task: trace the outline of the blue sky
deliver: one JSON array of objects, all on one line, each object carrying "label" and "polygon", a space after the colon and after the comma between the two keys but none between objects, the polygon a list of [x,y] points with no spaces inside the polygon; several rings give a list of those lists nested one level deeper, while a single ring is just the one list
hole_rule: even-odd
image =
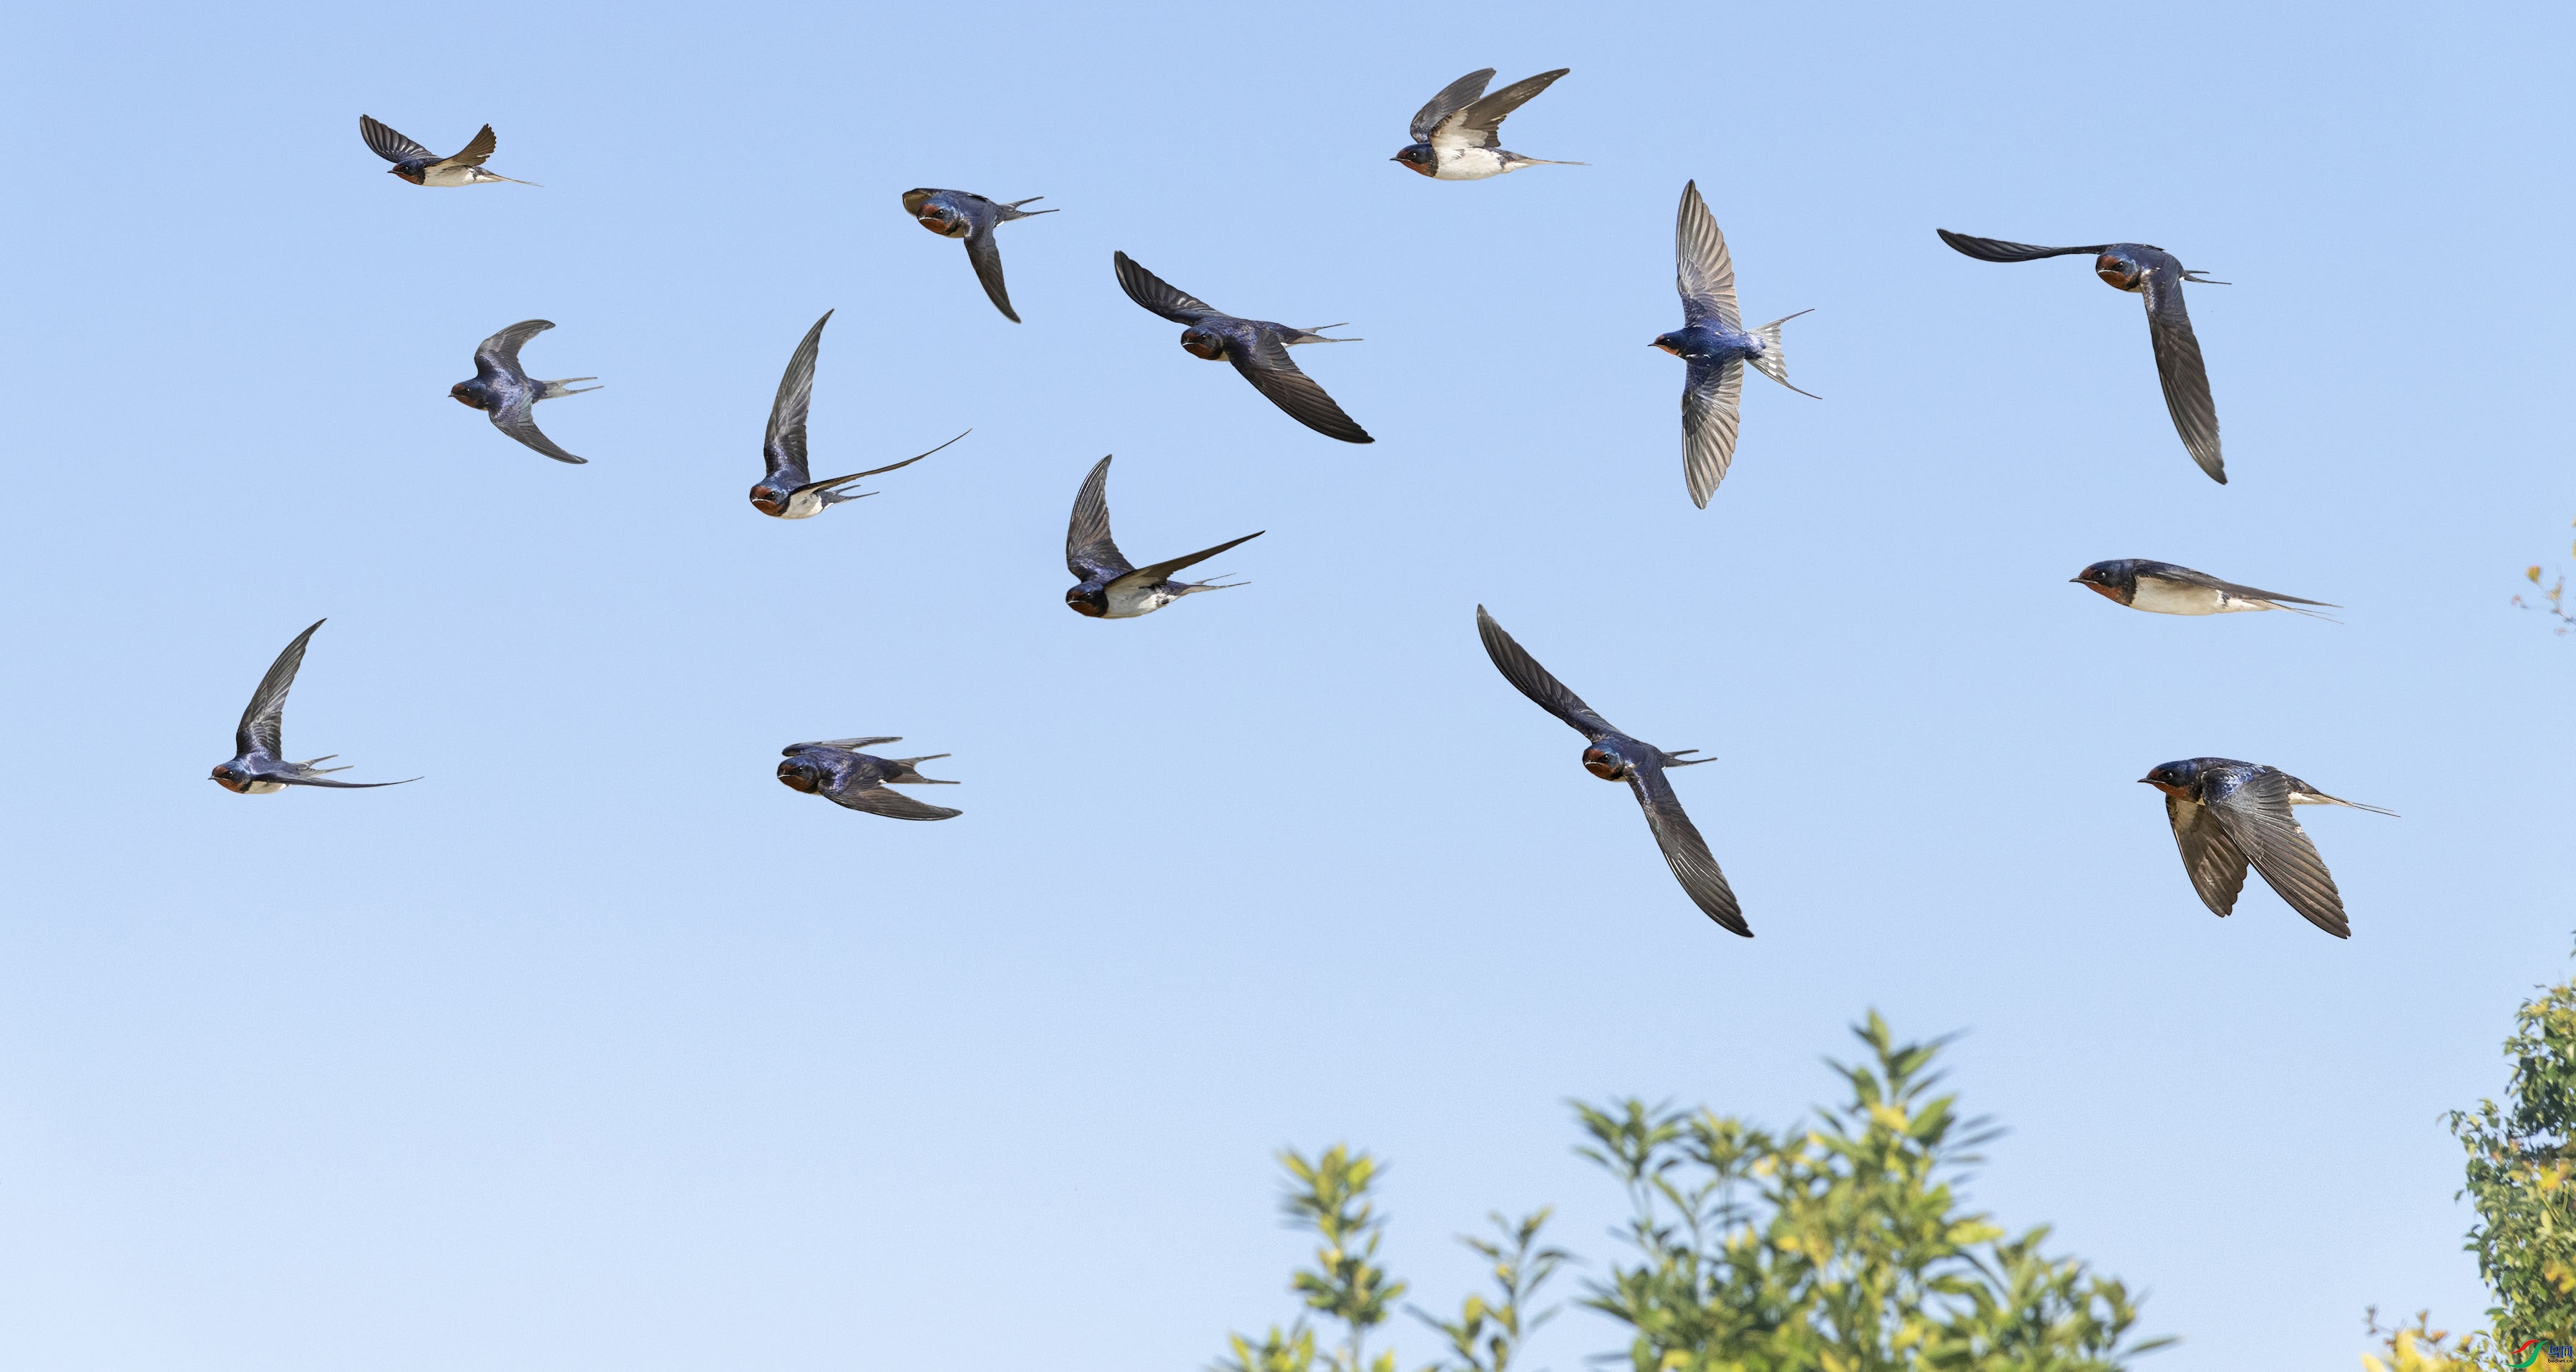
[{"label": "blue sky", "polygon": [[[1493,1209],[1559,1204],[1559,1238],[1599,1257],[1617,1193],[1573,1156],[1565,1097],[1667,1096],[1779,1122],[1833,1090],[1817,1062],[1872,1005],[1913,1036],[1961,1030],[1954,1084],[2008,1127],[1972,1198],[2147,1289],[2160,1369],[2351,1367],[2366,1304],[2468,1321],[2481,1306],[2443,1111],[2499,1090],[2512,1005],[2569,969],[2571,646],[2506,601],[2576,515],[2570,448],[2566,11],[2357,7],[1785,12],[1777,7],[772,8],[623,5],[481,13],[63,6],[19,20],[2,92],[22,152],[7,281],[13,533],[0,547],[18,783],[0,794],[0,1335],[31,1368],[142,1372],[1202,1365],[1226,1332],[1290,1314],[1270,1152],[1346,1139],[1390,1158],[1391,1259],[1445,1307],[1473,1276],[1450,1237]],[[2327,940],[2257,885],[2225,922],[2194,901],[2142,770],[2199,753],[2258,759],[2405,816],[2303,815],[2348,897],[2355,938]],[[1695,176],[1731,240],[1748,318],[1788,314],[1792,393],[1750,378],[1736,466],[1706,512],[1682,493],[1669,252],[1674,197]],[[1475,645],[1477,602],[1623,728],[1720,759],[1677,779],[1760,937],[1727,937],[1680,896],[1625,793],[1578,770],[1579,740],[1508,689]],[[2073,262],[1991,267],[1943,248],[1934,226],[2034,242],[2151,241],[2233,284],[2191,290],[2234,483],[2203,479],[2164,418],[2138,308]],[[1113,249],[1224,308],[1365,338],[1300,359],[1380,441],[1349,448],[1298,428],[1116,291]],[[1113,451],[1116,527],[1130,553],[1163,557],[1267,528],[1217,565],[1252,586],[1118,624],[1063,609],[1062,520],[1089,464]],[[1592,165],[1435,185],[1386,162],[1431,91],[1482,66],[1574,72],[1512,120],[1509,147]],[[779,368],[827,306],[812,442],[827,475],[974,435],[820,520],[775,523],[744,503]],[[290,754],[336,753],[393,791],[236,798],[203,779],[269,656],[325,614],[285,721]],[[770,775],[782,743],[859,733],[941,753],[953,823],[878,822],[786,791]],[[2347,606],[2342,622],[2135,615],[2065,583],[2086,562],[2148,556]],[[444,397],[483,335],[537,315],[530,371],[605,385],[540,413],[582,468],[543,461]],[[1061,208],[1002,231],[1018,327],[896,200],[928,184]],[[510,186],[428,192],[389,178],[353,129],[365,111],[443,152],[491,121]],[[1537,1347],[1560,1370],[1619,1338],[1577,1313]]]}]

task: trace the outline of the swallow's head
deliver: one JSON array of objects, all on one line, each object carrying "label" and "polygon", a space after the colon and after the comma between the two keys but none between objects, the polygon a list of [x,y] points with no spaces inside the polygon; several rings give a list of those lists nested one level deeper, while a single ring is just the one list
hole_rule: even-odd
[{"label": "swallow's head", "polygon": [[475,381],[458,382],[450,389],[450,397],[471,408],[480,409],[485,408],[480,382]]},{"label": "swallow's head", "polygon": [[1675,356],[1683,356],[1686,342],[1681,331],[1674,331],[1659,336],[1650,342],[1651,346]]},{"label": "swallow's head", "polygon": [[2135,596],[2136,576],[2134,561],[2124,559],[2099,562],[2089,565],[2070,581],[2081,584],[2122,605],[2131,604]]},{"label": "swallow's head", "polygon": [[1086,617],[1106,617],[1108,610],[1108,600],[1105,586],[1087,582],[1069,589],[1065,594],[1065,602],[1070,609]]},{"label": "swallow's head", "polygon": [[777,767],[776,774],[781,783],[800,792],[811,794],[821,790],[827,779],[826,769],[800,756],[783,760]]},{"label": "swallow's head", "polygon": [[965,216],[943,202],[928,199],[914,210],[918,222],[925,228],[944,237],[963,238],[970,232],[971,225]]},{"label": "swallow's head", "polygon": [[253,778],[249,773],[228,762],[212,768],[211,779],[226,789],[236,793],[249,794]]},{"label": "swallow's head", "polygon": [[1390,159],[1426,177],[1434,176],[1436,171],[1436,155],[1428,144],[1416,143],[1402,149]]},{"label": "swallow's head", "polygon": [[1616,748],[1602,743],[1596,743],[1583,751],[1582,766],[1593,775],[1607,781],[1625,780],[1629,773],[1629,764]]},{"label": "swallow's head", "polygon": [[422,184],[424,180],[423,167],[413,164],[401,164],[389,168],[389,173],[397,176],[413,184]]},{"label": "swallow's head", "polygon": [[2188,800],[2195,799],[2194,791],[2197,785],[2199,768],[2196,762],[2187,760],[2162,764],[2151,769],[2139,782],[2153,786],[2171,796]]},{"label": "swallow's head", "polygon": [[765,480],[750,488],[748,497],[753,506],[764,514],[776,517],[785,517],[792,497],[792,488]]},{"label": "swallow's head", "polygon": [[1226,355],[1226,342],[1223,335],[1212,330],[1194,326],[1184,331],[1180,340],[1181,346],[1191,354],[1205,360],[1222,360]]},{"label": "swallow's head", "polygon": [[2115,249],[2098,255],[2095,267],[2098,276],[2107,284],[2124,291],[2135,292],[2141,290],[2145,277],[2145,268],[2126,252]]}]

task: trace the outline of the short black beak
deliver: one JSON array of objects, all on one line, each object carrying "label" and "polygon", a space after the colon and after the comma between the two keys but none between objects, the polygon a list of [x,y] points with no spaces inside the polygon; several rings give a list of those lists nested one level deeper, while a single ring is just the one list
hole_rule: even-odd
[{"label": "short black beak", "polygon": [[2081,584],[2086,582],[2088,579],[2080,575],[2070,579],[2070,583]]},{"label": "short black beak", "polygon": [[2155,784],[2153,778],[2138,778],[2136,784]]}]

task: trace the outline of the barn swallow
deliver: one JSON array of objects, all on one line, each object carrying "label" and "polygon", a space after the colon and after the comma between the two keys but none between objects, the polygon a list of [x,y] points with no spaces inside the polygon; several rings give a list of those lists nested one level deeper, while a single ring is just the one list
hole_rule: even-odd
[{"label": "barn swallow", "polygon": [[1496,72],[1489,68],[1470,73],[1445,87],[1415,114],[1410,125],[1411,143],[1391,159],[1426,177],[1448,180],[1485,179],[1535,165],[1586,165],[1533,158],[1499,148],[1498,133],[1500,122],[1571,69],[1558,69],[1527,78],[1487,96],[1483,91]]},{"label": "barn swallow", "polygon": [[1714,922],[1738,936],[1753,937],[1735,896],[1705,842],[1684,811],[1666,775],[1666,769],[1715,760],[1688,757],[1698,749],[1668,752],[1618,731],[1538,663],[1478,605],[1477,628],[1487,653],[1507,681],[1538,705],[1585,736],[1589,744],[1580,757],[1585,770],[1604,780],[1627,781],[1673,874],[1692,901]]},{"label": "barn swallow", "polygon": [[556,327],[550,320],[527,320],[511,325],[482,342],[475,351],[476,378],[451,386],[451,397],[471,408],[485,411],[494,427],[537,452],[566,463],[581,464],[588,460],[560,449],[537,428],[532,416],[532,406],[538,401],[594,391],[601,387],[572,388],[571,381],[597,380],[596,376],[537,382],[529,380],[517,356],[523,344],[538,333]]},{"label": "barn swallow", "polygon": [[1958,252],[1985,262],[2018,262],[2067,255],[2095,254],[2095,273],[2110,287],[2143,295],[2161,387],[2174,424],[2188,453],[2215,482],[2226,483],[2217,419],[2202,356],[2188,316],[2181,287],[2185,283],[2226,284],[2184,267],[2165,250],[2151,245],[2125,243],[2072,247],[2045,247],[1982,238],[1936,229],[1942,240]]},{"label": "barn swallow", "polygon": [[944,237],[962,239],[972,266],[989,299],[1006,318],[1021,323],[1008,298],[995,233],[1000,223],[1057,211],[1024,211],[1018,207],[1045,197],[1033,197],[1011,202],[999,202],[964,191],[919,188],[903,193],[902,205],[923,227]]},{"label": "barn swallow", "polygon": [[2342,939],[2351,935],[2338,890],[2314,846],[2293,815],[2291,806],[2304,804],[2337,805],[2393,816],[2395,812],[2331,796],[2273,767],[2222,758],[2203,757],[2158,765],[2139,780],[2165,793],[2169,820],[2189,877],[2204,905],[2221,918],[2232,913],[2249,862],[2287,904],[2322,930]]},{"label": "barn swallow", "polygon": [[1703,509],[1731,463],[1739,429],[1742,367],[1746,361],[1779,384],[1817,399],[1787,381],[1781,334],[1783,324],[1811,310],[1780,318],[1748,332],[1741,325],[1731,260],[1723,235],[1692,182],[1687,182],[1679,205],[1676,229],[1677,288],[1684,306],[1685,327],[1654,338],[1650,345],[1684,359],[1688,364],[1682,401],[1686,484],[1695,505]]},{"label": "barn swallow", "polygon": [[848,483],[910,465],[956,441],[956,437],[925,453],[885,467],[821,481],[811,481],[808,463],[807,423],[820,336],[833,311],[828,310],[809,331],[791,357],[774,402],[763,445],[765,475],[749,492],[750,503],[763,514],[786,519],[809,518],[831,505],[875,494],[838,489]]},{"label": "barn swallow", "polygon": [[2331,618],[2300,606],[2342,607],[2333,604],[2279,594],[2225,581],[2189,568],[2145,559],[2120,559],[2093,563],[2071,579],[2120,604],[2144,611],[2175,615],[2200,615],[2280,609],[2323,619]]},{"label": "barn swallow", "polygon": [[899,737],[873,737],[797,743],[785,747],[776,774],[780,782],[799,792],[821,795],[846,808],[895,819],[916,820],[944,820],[962,814],[956,809],[931,805],[886,788],[891,784],[960,784],[922,777],[913,767],[919,762],[950,756],[941,754],[904,759],[887,759],[856,751],[861,748],[900,741]]},{"label": "barn swallow", "polygon": [[318,768],[314,765],[338,755],[326,755],[302,762],[287,762],[280,758],[283,707],[312,635],[326,621],[318,620],[292,640],[267,670],[236,727],[236,756],[212,769],[211,779],[224,788],[239,794],[270,794],[289,786],[361,789],[403,784],[420,778],[388,783],[352,783],[325,779],[325,775],[349,768]]},{"label": "barn swallow", "polygon": [[1122,287],[1135,303],[1167,319],[1187,325],[1180,341],[1185,351],[1205,360],[1228,360],[1246,380],[1292,418],[1329,437],[1352,443],[1370,443],[1374,440],[1342,411],[1326,392],[1299,369],[1286,352],[1288,345],[1364,341],[1323,337],[1319,330],[1343,325],[1326,325],[1303,329],[1227,315],[1162,281],[1121,252],[1115,254],[1115,272]]},{"label": "barn swallow", "polygon": [[361,137],[373,151],[394,165],[389,172],[413,184],[432,187],[452,187],[495,182],[536,185],[485,170],[482,165],[495,149],[497,139],[488,123],[459,153],[443,158],[391,128],[363,114],[360,120]]},{"label": "barn swallow", "polygon": [[1069,523],[1066,545],[1066,566],[1080,582],[1065,593],[1067,606],[1083,616],[1097,618],[1129,618],[1149,614],[1189,594],[1250,584],[1243,582],[1220,584],[1214,580],[1190,584],[1172,580],[1170,575],[1262,535],[1262,530],[1188,555],[1137,568],[1122,555],[1113,540],[1104,489],[1112,457],[1105,456],[1091,470],[1078,493]]}]

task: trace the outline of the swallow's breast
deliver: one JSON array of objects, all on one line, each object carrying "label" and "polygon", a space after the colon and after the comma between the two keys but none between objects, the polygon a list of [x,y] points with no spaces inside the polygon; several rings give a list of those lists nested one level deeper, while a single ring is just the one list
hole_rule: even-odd
[{"label": "swallow's breast", "polygon": [[2208,615],[2229,610],[2259,608],[2240,602],[2230,604],[2224,593],[2214,588],[2196,586],[2142,575],[2137,580],[2131,608],[2154,613],[2177,615]]}]

